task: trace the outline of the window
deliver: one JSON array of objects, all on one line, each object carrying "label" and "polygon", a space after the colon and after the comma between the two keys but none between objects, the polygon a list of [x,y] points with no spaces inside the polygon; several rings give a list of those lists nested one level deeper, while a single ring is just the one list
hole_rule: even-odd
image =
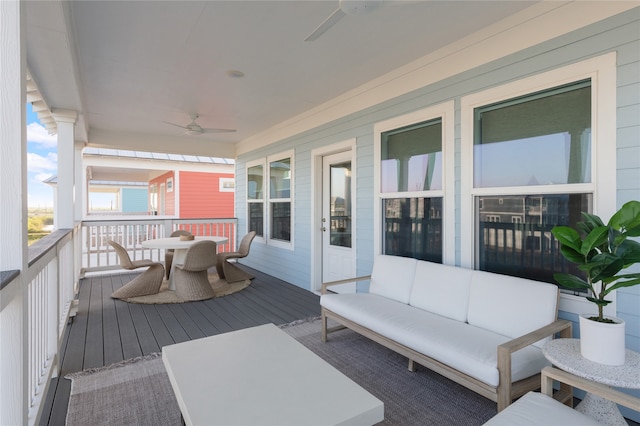
[{"label": "window", "polygon": [[[292,170],[293,154],[289,152],[269,157],[265,159],[247,164],[247,203],[248,231],[256,231],[256,235],[265,239],[268,243],[285,247],[291,247],[292,237],[292,198],[291,191],[293,187],[293,174]],[[267,192],[265,186],[267,181],[269,186]]]},{"label": "window", "polygon": [[615,195],[606,189],[615,177],[615,144],[606,143],[615,137],[615,101],[615,55],[600,57],[462,98],[462,219],[461,226],[462,266],[554,283],[553,272],[568,271],[576,272],[560,253],[559,245],[550,232],[555,225],[572,225],[581,220],[581,211],[595,212],[607,217],[615,211]]},{"label": "window", "polygon": [[269,161],[269,175],[270,191],[269,195],[270,215],[270,239],[291,242],[291,157],[284,157]]},{"label": "window", "polygon": [[167,192],[173,192],[173,177],[169,178],[167,178],[166,183]]},{"label": "window", "polygon": [[448,177],[447,172],[453,173],[453,164],[445,164],[447,159],[453,158],[452,153],[447,153],[445,148],[452,145],[453,141],[445,139],[445,135],[452,135],[453,103],[420,111],[375,125],[376,143],[376,154],[379,176],[377,191],[380,202],[380,212],[376,215],[379,226],[379,253],[432,261],[443,263],[446,251],[445,228],[454,223],[444,212],[445,208],[453,208],[445,205],[445,187],[454,180]]},{"label": "window", "polygon": [[264,164],[258,164],[247,168],[247,208],[248,232],[255,231],[257,237],[264,237],[264,191],[263,176]]},{"label": "window", "polygon": [[219,192],[235,192],[235,179],[233,178],[220,178],[219,181]]}]

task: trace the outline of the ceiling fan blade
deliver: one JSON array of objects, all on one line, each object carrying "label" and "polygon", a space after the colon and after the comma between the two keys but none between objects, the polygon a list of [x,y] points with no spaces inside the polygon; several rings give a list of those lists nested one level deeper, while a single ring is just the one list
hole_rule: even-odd
[{"label": "ceiling fan blade", "polygon": [[334,25],[342,18],[346,15],[344,11],[340,8],[338,8],[309,35],[304,41],[314,41],[318,38],[328,30]]},{"label": "ceiling fan blade", "polygon": [[187,129],[187,127],[173,123],[164,121],[162,121],[163,123],[171,125],[177,127],[184,129]]},{"label": "ceiling fan blade", "polygon": [[218,129],[204,128],[202,129],[203,133],[229,133],[236,132],[236,130],[234,129]]}]

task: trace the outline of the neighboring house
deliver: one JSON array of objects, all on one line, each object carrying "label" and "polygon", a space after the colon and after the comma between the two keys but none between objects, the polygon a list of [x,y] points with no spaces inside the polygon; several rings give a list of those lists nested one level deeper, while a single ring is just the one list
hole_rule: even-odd
[{"label": "neighboring house", "polygon": [[96,209],[91,206],[92,195],[110,193],[114,195],[114,207],[110,214],[135,215],[140,214],[163,215],[181,218],[229,218],[234,216],[234,161],[222,158],[128,151],[88,147],[83,150],[83,163],[86,170],[89,204],[86,211],[90,215],[99,215],[107,213],[104,209]]},{"label": "neighboring house", "polygon": [[152,179],[148,182],[150,211],[155,214],[174,216],[181,218],[229,218],[234,217],[234,186],[235,182],[233,170],[229,173],[215,173],[179,170],[174,170]]}]

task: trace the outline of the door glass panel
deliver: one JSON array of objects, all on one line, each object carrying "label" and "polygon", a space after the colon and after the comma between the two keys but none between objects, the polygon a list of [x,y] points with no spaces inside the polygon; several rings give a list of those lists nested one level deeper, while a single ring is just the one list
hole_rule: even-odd
[{"label": "door glass panel", "polygon": [[334,246],[351,247],[351,219],[352,215],[351,210],[351,161],[330,165],[330,244]]}]

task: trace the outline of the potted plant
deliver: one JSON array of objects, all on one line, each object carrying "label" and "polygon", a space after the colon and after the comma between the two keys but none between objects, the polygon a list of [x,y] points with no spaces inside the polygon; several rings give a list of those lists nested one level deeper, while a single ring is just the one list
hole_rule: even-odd
[{"label": "potted plant", "polygon": [[[619,273],[625,269],[640,262],[640,243],[628,238],[640,236],[640,201],[631,201],[624,204],[610,219],[606,225],[597,215],[582,212],[584,222],[578,222],[575,229],[565,226],[557,226],[552,229],[552,233],[559,242],[562,255],[570,262],[577,264],[578,269],[584,272],[586,279],[569,273],[555,273],[554,278],[563,287],[588,291],[587,299],[598,307],[597,315],[588,314],[580,316],[581,352],[584,357],[603,364],[620,365],[624,363],[625,353],[624,332],[624,321],[614,317],[604,316],[603,308],[612,302],[606,298],[613,290],[640,284],[640,273]],[[598,339],[613,339],[609,343],[601,341],[592,344],[590,339],[592,327]]]}]

